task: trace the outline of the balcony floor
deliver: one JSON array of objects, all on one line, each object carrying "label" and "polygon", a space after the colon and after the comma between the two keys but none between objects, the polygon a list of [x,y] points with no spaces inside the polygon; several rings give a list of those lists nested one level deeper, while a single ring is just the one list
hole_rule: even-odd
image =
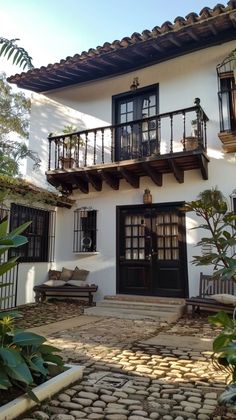
[{"label": "balcony floor", "polygon": [[179,184],[184,182],[184,172],[190,170],[199,169],[203,179],[208,180],[208,165],[209,159],[206,152],[201,148],[194,150],[162,155],[154,155],[141,159],[125,160],[123,161],[85,167],[79,167],[67,169],[60,169],[46,172],[47,180],[53,186],[68,194],[77,189],[84,193],[89,193],[89,183],[97,192],[102,190],[103,181],[115,190],[119,190],[120,180],[124,179],[134,188],[139,188],[139,183],[140,177],[149,176],[157,186],[162,186],[163,178],[163,174],[172,173]]}]

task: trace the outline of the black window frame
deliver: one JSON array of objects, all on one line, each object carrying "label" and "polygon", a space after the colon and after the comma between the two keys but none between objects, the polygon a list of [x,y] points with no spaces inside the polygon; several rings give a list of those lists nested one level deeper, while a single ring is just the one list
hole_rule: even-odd
[{"label": "black window frame", "polygon": [[97,210],[84,208],[79,208],[74,211],[74,220],[73,243],[73,253],[92,253],[97,252]]},{"label": "black window frame", "polygon": [[19,257],[19,262],[54,262],[55,244],[55,210],[49,210],[12,203],[10,211],[10,231],[11,231],[22,224],[28,221],[32,222],[30,226],[22,233],[28,239],[28,243],[21,247],[13,249],[9,252],[11,257],[15,256]]},{"label": "black window frame", "polygon": [[[115,148],[114,152],[116,161],[124,160],[143,157],[144,156],[148,156],[157,151],[158,136],[157,117],[156,117],[159,113],[159,83],[140,88],[134,91],[128,91],[112,96],[112,125],[119,125],[115,132]],[[155,105],[156,111],[152,119],[145,122],[145,118],[150,118],[151,116],[147,114],[143,115],[142,101],[144,100],[146,95],[155,95]],[[121,127],[119,124],[123,124],[119,121],[121,115],[119,107],[123,100],[126,105],[126,114],[128,117],[127,101],[133,101],[133,107],[131,112],[134,118],[129,121],[129,117]],[[131,135],[132,146],[127,144],[124,148],[121,144],[121,138]],[[155,139],[152,141],[149,137],[150,132],[155,134]],[[144,142],[142,137],[144,133],[146,133],[148,141]],[[136,121],[144,119],[144,123],[136,124],[132,121]],[[131,130],[131,133],[126,133],[126,129]],[[149,107],[146,109],[149,114]],[[154,107],[151,105],[150,109]]]},{"label": "black window frame", "polygon": [[236,131],[236,85],[234,65],[235,60],[234,55],[236,52],[235,50],[225,58],[222,63],[218,64],[216,69],[218,78],[218,100],[219,104],[220,124],[220,132],[232,132]]}]

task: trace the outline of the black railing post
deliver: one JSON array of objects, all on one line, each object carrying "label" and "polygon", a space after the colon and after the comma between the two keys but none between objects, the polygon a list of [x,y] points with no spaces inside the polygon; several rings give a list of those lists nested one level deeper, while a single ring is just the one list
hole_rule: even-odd
[{"label": "black railing post", "polygon": [[96,140],[97,132],[95,129],[94,134],[94,143],[93,158],[93,163],[95,166],[96,162]]},{"label": "black railing post", "polygon": [[102,139],[102,163],[104,163],[104,130],[102,127],[101,131]]},{"label": "black railing post", "polygon": [[49,151],[48,166],[48,171],[50,171],[51,167],[51,140],[52,139],[48,138],[49,142]]},{"label": "black railing post", "polygon": [[170,153],[173,153],[173,114],[171,114],[170,117],[170,126],[171,130],[170,143]]},{"label": "black railing post", "polygon": [[183,151],[186,151],[186,115],[185,111],[182,112],[183,122]]},{"label": "black railing post", "polygon": [[85,168],[87,165],[87,157],[88,143],[88,134],[86,131],[85,142],[85,150],[84,163]]}]

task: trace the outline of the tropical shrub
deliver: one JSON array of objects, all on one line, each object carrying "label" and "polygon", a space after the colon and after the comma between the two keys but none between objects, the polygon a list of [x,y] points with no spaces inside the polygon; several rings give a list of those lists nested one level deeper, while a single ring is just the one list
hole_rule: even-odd
[{"label": "tropical shrub", "polygon": [[[0,315],[0,390],[6,390],[14,386],[22,389],[28,393],[31,398],[37,401],[36,395],[31,391],[34,386],[45,381],[49,376],[49,363],[53,363],[59,366],[63,366],[62,358],[54,353],[60,351],[56,348],[45,344],[46,340],[45,338],[31,332],[16,331],[14,327],[14,319],[18,314],[2,312]],[[9,233],[7,233],[8,222],[5,218],[0,224],[0,257],[10,249],[26,244],[28,239],[20,234],[28,227],[31,222],[27,222]],[[17,264],[17,256],[4,262],[0,262],[0,277]],[[8,284],[1,282],[0,287],[4,287]]]}]

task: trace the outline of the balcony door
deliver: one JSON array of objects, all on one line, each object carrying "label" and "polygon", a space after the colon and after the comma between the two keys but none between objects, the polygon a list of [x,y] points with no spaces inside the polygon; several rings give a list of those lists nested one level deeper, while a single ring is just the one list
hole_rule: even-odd
[{"label": "balcony door", "polygon": [[115,134],[115,159],[116,161],[133,159],[147,156],[158,152],[157,118],[150,119],[149,117],[155,117],[158,112],[158,87],[154,86],[147,89],[139,89],[135,92],[131,92],[113,97],[114,123],[120,125]]},{"label": "balcony door", "polygon": [[185,216],[180,207],[183,203],[167,204],[169,205],[134,206],[130,207],[124,206],[118,208],[118,216],[117,221],[118,225],[117,238],[118,244],[117,269],[117,293],[130,294],[172,297],[184,297],[188,296],[187,273],[186,244],[185,239]]}]

